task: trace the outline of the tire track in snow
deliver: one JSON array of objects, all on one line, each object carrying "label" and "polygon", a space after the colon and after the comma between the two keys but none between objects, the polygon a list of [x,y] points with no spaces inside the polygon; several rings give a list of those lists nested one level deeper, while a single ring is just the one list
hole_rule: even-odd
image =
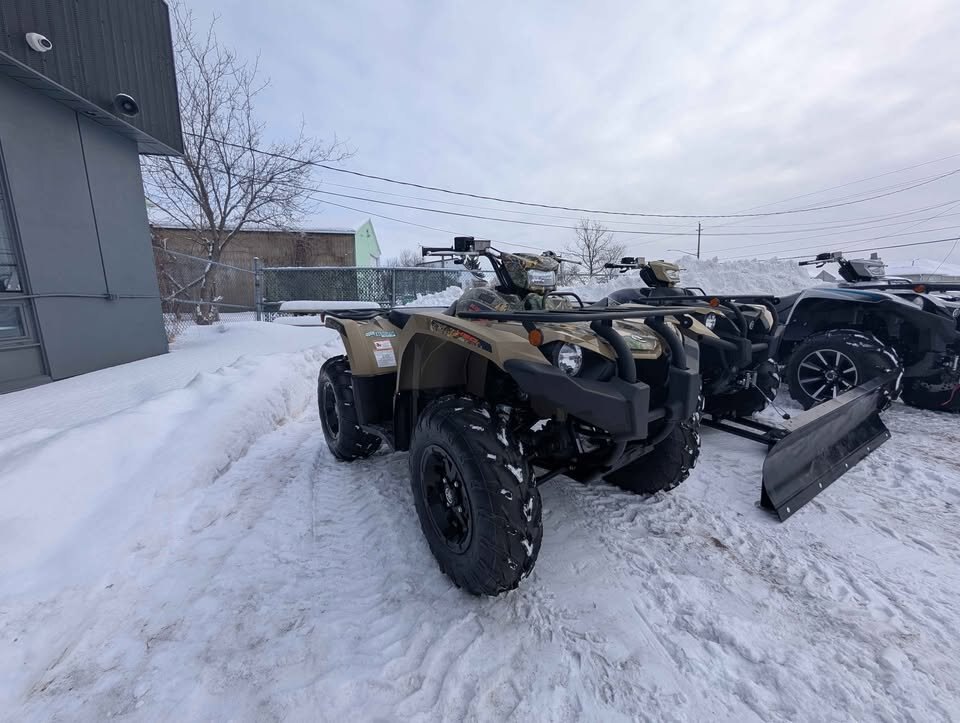
[{"label": "tire track in snow", "polygon": [[[119,715],[133,718],[388,719],[672,719],[947,718],[957,701],[956,616],[950,610],[956,587],[949,576],[918,586],[922,574],[943,572],[949,557],[926,552],[922,571],[898,570],[864,548],[862,554],[829,537],[839,529],[853,530],[867,544],[885,538],[870,525],[883,508],[870,497],[923,511],[924,485],[916,485],[916,498],[898,499],[903,490],[858,469],[787,525],[777,525],[751,506],[755,483],[742,480],[723,447],[706,456],[692,478],[674,494],[643,498],[562,480],[543,488],[546,536],[537,569],[518,591],[490,601],[458,592],[439,571],[421,535],[411,499],[405,455],[381,455],[353,464],[338,464],[327,454],[311,403],[305,414],[260,439],[215,482],[184,497],[176,518],[145,521],[142,550],[111,578],[113,586],[58,601],[85,607],[94,623],[75,634],[78,643],[44,680],[50,684],[17,713],[18,720]],[[856,525],[834,508],[849,499]],[[938,523],[924,522],[913,534],[933,534]],[[45,618],[56,625],[56,604]]]}]

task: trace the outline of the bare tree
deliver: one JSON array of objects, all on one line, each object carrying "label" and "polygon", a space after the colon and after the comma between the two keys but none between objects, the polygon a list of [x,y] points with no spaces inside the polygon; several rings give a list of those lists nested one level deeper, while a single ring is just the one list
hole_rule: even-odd
[{"label": "bare tree", "polygon": [[422,264],[423,260],[421,253],[414,249],[402,249],[398,256],[387,259],[382,266],[403,268],[414,267]]},{"label": "bare tree", "polygon": [[[315,162],[337,162],[351,155],[338,140],[326,143],[306,137],[302,123],[296,138],[282,142],[264,143],[264,123],[257,119],[254,110],[256,98],[269,82],[258,78],[258,62],[248,63],[220,43],[215,34],[216,17],[205,31],[197,32],[191,12],[174,5],[172,15],[184,145],[184,157],[146,156],[143,163],[145,189],[152,222],[190,228],[197,254],[216,263],[237,233],[244,227],[289,228],[313,207],[308,190],[304,188]],[[208,262],[192,281],[172,293],[179,299],[197,292],[201,302],[196,308],[197,323],[209,323],[217,318],[216,265]]]},{"label": "bare tree", "polygon": [[575,262],[580,267],[591,277],[603,269],[605,263],[619,261],[623,254],[625,249],[624,245],[616,241],[611,231],[597,221],[588,219],[581,219],[575,228],[576,240],[565,248],[564,256]]}]

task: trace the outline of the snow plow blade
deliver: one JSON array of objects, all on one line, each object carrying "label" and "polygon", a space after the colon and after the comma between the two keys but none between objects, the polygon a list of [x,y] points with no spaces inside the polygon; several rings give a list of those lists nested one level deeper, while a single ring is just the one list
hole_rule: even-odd
[{"label": "snow plow blade", "polygon": [[775,511],[781,521],[785,520],[888,439],[891,435],[878,414],[885,401],[885,385],[893,381],[893,374],[879,377],[795,417],[786,434],[772,445],[763,465],[761,505]]}]

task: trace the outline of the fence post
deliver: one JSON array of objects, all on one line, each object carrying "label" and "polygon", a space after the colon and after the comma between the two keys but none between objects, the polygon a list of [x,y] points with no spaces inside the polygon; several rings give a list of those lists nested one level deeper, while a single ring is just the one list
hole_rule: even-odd
[{"label": "fence post", "polygon": [[263,303],[262,284],[263,280],[261,260],[256,256],[253,261],[254,267],[254,293],[255,297],[254,301],[255,317],[255,321],[262,321],[263,313]]}]

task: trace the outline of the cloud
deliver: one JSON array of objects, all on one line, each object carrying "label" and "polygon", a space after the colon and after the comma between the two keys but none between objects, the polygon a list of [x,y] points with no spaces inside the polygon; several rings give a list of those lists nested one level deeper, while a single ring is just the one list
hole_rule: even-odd
[{"label": "cloud", "polygon": [[[651,2],[389,3],[375,0],[261,3],[247,0],[231,3],[220,19],[220,39],[253,58],[259,51],[261,68],[272,79],[259,107],[272,135],[293,132],[302,117],[313,134],[347,138],[358,152],[346,165],[357,170],[480,193],[568,205],[675,213],[731,213],[960,151],[960,101],[956,88],[955,38],[960,30],[960,5],[938,0],[907,2],[709,2],[664,4]],[[893,213],[960,197],[960,183],[954,179],[906,193],[834,211],[745,221],[720,229],[721,222],[705,221],[706,233],[763,224],[821,222]],[[348,205],[451,231],[546,247],[562,247],[572,232],[440,216],[357,201],[342,201]],[[442,243],[445,235],[374,218],[386,254],[417,243]],[[810,203],[948,171],[960,158],[802,200]],[[796,249],[787,237],[704,237],[707,253],[725,256],[724,247],[768,243],[757,252]],[[497,204],[431,194],[325,172],[318,180],[478,206]],[[326,206],[310,224],[359,224],[367,215]],[[655,256],[684,241],[625,236],[632,250]],[[881,233],[884,229],[823,240],[830,248]],[[210,0],[190,0],[201,19],[223,8]],[[562,223],[562,219],[527,217],[497,211],[494,215]],[[950,244],[922,248],[925,255],[945,254]],[[911,258],[921,251],[886,252],[889,258]],[[946,225],[947,218],[916,226],[918,230]],[[331,191],[374,196],[331,186]],[[623,218],[610,226],[633,228]],[[449,210],[480,211],[436,204]],[[940,236],[917,234],[916,241]]]}]

